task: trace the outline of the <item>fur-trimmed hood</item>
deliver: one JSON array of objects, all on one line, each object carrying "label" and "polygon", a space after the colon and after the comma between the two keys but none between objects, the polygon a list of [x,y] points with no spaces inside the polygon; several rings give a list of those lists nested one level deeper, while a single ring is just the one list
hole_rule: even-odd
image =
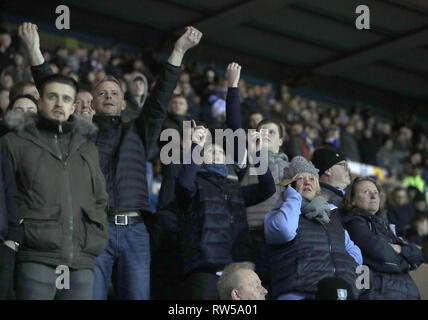
[{"label": "fur-trimmed hood", "polygon": [[[6,114],[5,119],[6,124],[12,131],[19,132],[23,131],[25,128],[35,126],[35,125],[39,119],[39,114],[26,113],[10,111]],[[84,136],[89,136],[93,134],[98,131],[98,127],[88,119],[82,116],[76,114],[72,114],[68,121],[73,123],[73,127],[72,131],[80,134]]]}]

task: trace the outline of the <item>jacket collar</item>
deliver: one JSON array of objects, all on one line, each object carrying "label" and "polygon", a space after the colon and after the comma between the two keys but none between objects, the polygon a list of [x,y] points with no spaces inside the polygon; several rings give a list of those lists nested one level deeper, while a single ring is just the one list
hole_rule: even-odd
[{"label": "jacket collar", "polygon": [[339,189],[335,187],[330,185],[323,182],[319,182],[321,187],[327,189],[332,192],[341,197],[345,196],[344,195],[344,193]]},{"label": "jacket collar", "polygon": [[40,114],[39,115],[36,125],[39,130],[44,130],[51,133],[55,134],[59,134],[68,133],[73,129],[75,122],[75,118],[70,116],[70,117],[67,121],[61,122],[57,120],[46,118],[44,115]]},{"label": "jacket collar", "polygon": [[93,120],[93,121],[99,128],[102,131],[108,130],[112,128],[117,129],[120,127],[121,123],[121,117],[119,116],[105,116],[107,115],[100,116],[94,115]]},{"label": "jacket collar", "polygon": [[72,133],[71,134],[70,141],[70,154],[75,153],[80,146],[87,141],[87,137],[98,129],[92,123],[80,116],[71,115],[67,125],[61,124],[62,128],[54,121],[49,121],[50,119],[43,118],[39,115],[27,114],[18,114],[9,112],[10,116],[6,120],[9,126],[17,136],[30,141],[51,153],[57,159],[61,160],[61,156],[55,148],[45,138],[41,137],[40,132],[42,129],[55,134],[59,134],[60,130]]}]

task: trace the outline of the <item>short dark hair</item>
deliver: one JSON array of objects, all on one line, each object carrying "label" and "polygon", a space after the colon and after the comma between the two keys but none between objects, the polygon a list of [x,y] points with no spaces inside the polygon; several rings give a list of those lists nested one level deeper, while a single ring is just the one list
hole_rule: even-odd
[{"label": "short dark hair", "polygon": [[10,112],[13,108],[14,103],[18,100],[21,99],[28,99],[32,101],[36,106],[37,108],[38,103],[37,101],[32,95],[28,94],[20,94],[18,95],[17,95],[10,100],[9,104],[6,109],[6,113]]},{"label": "short dark hair", "polygon": [[176,98],[182,98],[186,99],[185,95],[180,93],[178,94],[173,94],[171,98],[171,101]]},{"label": "short dark hair", "polygon": [[25,87],[34,86],[35,88],[35,83],[30,81],[19,81],[14,84],[10,90],[10,99],[13,99],[15,96],[22,95]]},{"label": "short dark hair", "polygon": [[265,119],[259,122],[256,129],[258,130],[262,127],[261,126],[272,123],[273,124],[277,125],[277,126],[279,130],[279,133],[281,140],[284,136],[284,134],[282,126],[280,122],[274,119],[268,118],[269,119]]},{"label": "short dark hair", "polygon": [[44,94],[44,90],[47,84],[54,83],[60,83],[65,84],[70,86],[75,90],[75,94],[73,98],[75,101],[75,97],[79,89],[78,83],[72,78],[58,74],[52,74],[42,79],[41,83],[39,86],[40,95],[42,98]]},{"label": "short dark hair", "polygon": [[118,85],[118,86],[123,97],[124,97],[124,93],[122,90],[122,89],[120,81],[113,76],[111,75],[107,75],[107,76],[96,83],[92,90],[92,94],[94,95],[97,88],[101,83],[106,82],[112,82]]}]

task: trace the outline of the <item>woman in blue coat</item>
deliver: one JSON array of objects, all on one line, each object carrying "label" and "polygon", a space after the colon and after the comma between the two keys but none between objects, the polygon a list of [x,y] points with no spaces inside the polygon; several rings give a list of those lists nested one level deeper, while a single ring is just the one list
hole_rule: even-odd
[{"label": "woman in blue coat", "polygon": [[280,300],[292,300],[315,299],[318,283],[325,278],[340,278],[347,282],[352,289],[347,295],[357,298],[359,293],[355,285],[357,276],[356,267],[362,263],[361,251],[352,241],[342,226],[340,220],[335,211],[331,212],[327,201],[320,193],[318,170],[311,163],[301,156],[295,156],[289,166],[284,169],[284,179],[279,185],[288,186],[283,195],[274,208],[265,216],[264,225],[265,239],[270,251],[270,267],[272,298]]}]

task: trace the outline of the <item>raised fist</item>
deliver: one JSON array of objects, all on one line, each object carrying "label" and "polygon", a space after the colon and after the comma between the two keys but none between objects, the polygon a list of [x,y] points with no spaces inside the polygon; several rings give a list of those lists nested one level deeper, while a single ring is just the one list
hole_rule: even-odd
[{"label": "raised fist", "polygon": [[202,33],[194,27],[189,26],[187,27],[186,28],[186,32],[177,40],[175,44],[174,49],[179,51],[183,53],[187,51],[189,49],[199,44],[200,40],[202,36]]},{"label": "raised fist", "polygon": [[38,28],[36,24],[28,23],[30,22],[26,22],[19,26],[18,31],[19,36],[25,44],[30,52],[34,50],[38,50],[40,47],[40,40],[38,32]]},{"label": "raised fist", "polygon": [[201,146],[203,146],[207,138],[208,133],[208,129],[202,126],[196,126],[196,124],[194,120],[192,120],[192,142],[197,144]]},{"label": "raised fist", "polygon": [[233,62],[229,64],[226,71],[226,78],[228,85],[228,87],[238,87],[238,85],[240,77],[241,66],[237,63]]}]

